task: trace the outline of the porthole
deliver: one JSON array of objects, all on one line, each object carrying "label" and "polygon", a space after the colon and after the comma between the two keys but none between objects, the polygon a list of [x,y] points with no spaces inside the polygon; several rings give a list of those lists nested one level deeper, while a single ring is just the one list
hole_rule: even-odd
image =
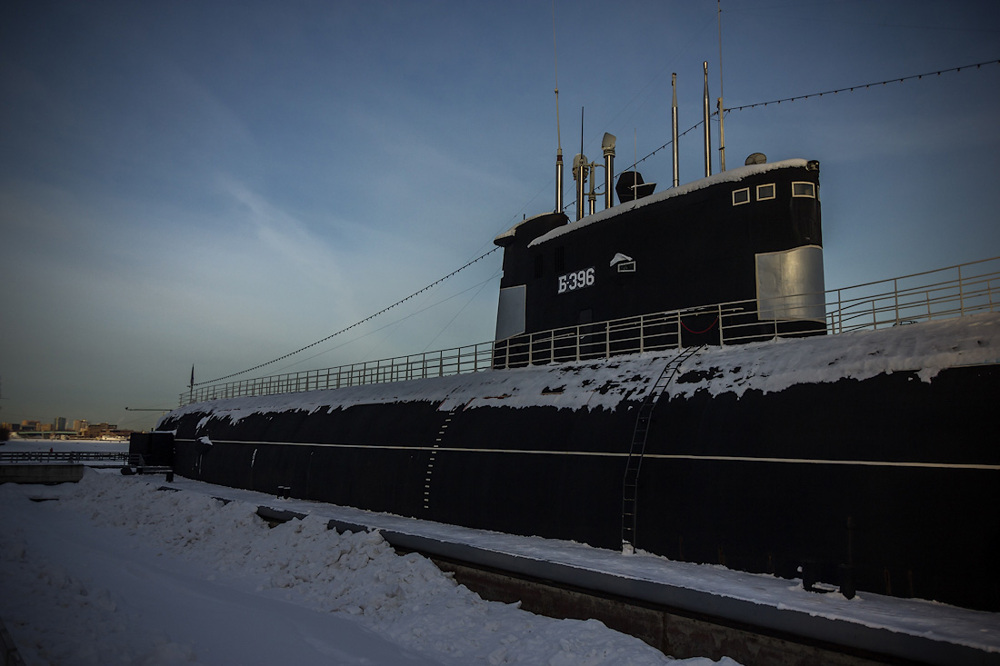
[{"label": "porthole", "polygon": [[750,201],[750,197],[749,188],[742,188],[744,189],[734,190],[732,193],[733,204],[734,206],[748,203]]}]

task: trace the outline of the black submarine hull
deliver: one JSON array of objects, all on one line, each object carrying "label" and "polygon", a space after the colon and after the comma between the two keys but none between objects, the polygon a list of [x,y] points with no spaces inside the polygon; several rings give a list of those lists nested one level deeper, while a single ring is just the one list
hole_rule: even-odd
[{"label": "black submarine hull", "polygon": [[[930,380],[918,369],[860,374],[848,369],[819,381],[794,381],[783,387],[709,390],[726,371],[713,367],[713,351],[706,351],[665,390],[652,411],[636,494],[635,547],[676,560],[723,565],[734,569],[887,594],[928,599],[989,611],[1000,611],[1000,586],[995,570],[1000,558],[1000,454],[992,412],[1000,387],[1000,367],[994,362],[941,368]],[[622,548],[623,479],[640,409],[670,354],[652,355],[507,370],[386,385],[258,398],[239,398],[188,405],[166,416],[157,428],[174,432],[176,473],[208,482],[500,532],[573,540],[612,550]],[[760,378],[768,375],[766,356],[797,344],[844,344],[831,337],[761,347]]]}]

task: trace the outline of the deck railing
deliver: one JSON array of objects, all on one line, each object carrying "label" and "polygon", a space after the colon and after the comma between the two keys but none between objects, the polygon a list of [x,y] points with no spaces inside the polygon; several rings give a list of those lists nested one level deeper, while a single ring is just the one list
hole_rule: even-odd
[{"label": "deck railing", "polygon": [[853,330],[873,329],[1000,310],[1000,257],[988,259],[876,282],[872,282],[827,292],[828,322],[831,334]]},{"label": "deck railing", "polygon": [[[774,338],[876,329],[925,321],[1000,311],[1000,256],[990,259],[818,293],[790,296],[780,303],[769,302],[767,312],[780,311],[783,317],[762,319],[757,299],[697,307],[574,326],[439,351],[197,387],[180,395],[180,404],[233,397],[270,395],[463,374],[489,369],[600,358],[621,354],[675,349],[690,343],[724,345]],[[817,305],[825,303],[825,320],[801,318],[816,315]]]},{"label": "deck railing", "polygon": [[338,388],[471,373],[491,368],[493,342],[485,342],[477,344],[444,350],[357,363],[322,369],[304,371],[203,386],[181,394],[181,404],[222,398],[266,395]]},{"label": "deck railing", "polygon": [[17,451],[13,452],[0,452],[0,464],[49,463],[67,463],[71,464],[78,463],[111,462],[126,462],[129,458],[129,452],[95,451]]}]

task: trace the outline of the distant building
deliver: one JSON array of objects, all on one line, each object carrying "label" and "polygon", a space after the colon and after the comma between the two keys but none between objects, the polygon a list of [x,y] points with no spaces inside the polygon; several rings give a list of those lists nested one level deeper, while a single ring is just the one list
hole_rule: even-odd
[{"label": "distant building", "polygon": [[90,438],[97,439],[107,435],[116,434],[117,428],[117,424],[99,423],[88,425],[83,434],[85,437]]}]

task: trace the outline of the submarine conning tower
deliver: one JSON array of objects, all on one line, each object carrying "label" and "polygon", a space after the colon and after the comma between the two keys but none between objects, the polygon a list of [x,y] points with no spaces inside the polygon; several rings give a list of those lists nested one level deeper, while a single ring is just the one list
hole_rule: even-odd
[{"label": "submarine conning tower", "polygon": [[[678,330],[675,347],[768,339],[778,334],[824,334],[826,327],[818,161],[797,158],[768,163],[762,154],[748,156],[746,165],[659,192],[632,170],[621,173],[616,193],[626,200],[571,223],[561,210],[526,219],[494,239],[504,253],[496,329],[497,353],[516,345],[532,347],[529,364],[561,359],[535,350],[541,339],[556,339],[575,330],[579,345],[596,344],[600,331],[616,329],[622,320],[671,311],[676,324],[661,324]],[[732,322],[741,317],[732,339],[725,338],[719,316]],[[613,355],[610,337],[601,342]],[[622,353],[636,351],[636,346],[624,345]]]}]

